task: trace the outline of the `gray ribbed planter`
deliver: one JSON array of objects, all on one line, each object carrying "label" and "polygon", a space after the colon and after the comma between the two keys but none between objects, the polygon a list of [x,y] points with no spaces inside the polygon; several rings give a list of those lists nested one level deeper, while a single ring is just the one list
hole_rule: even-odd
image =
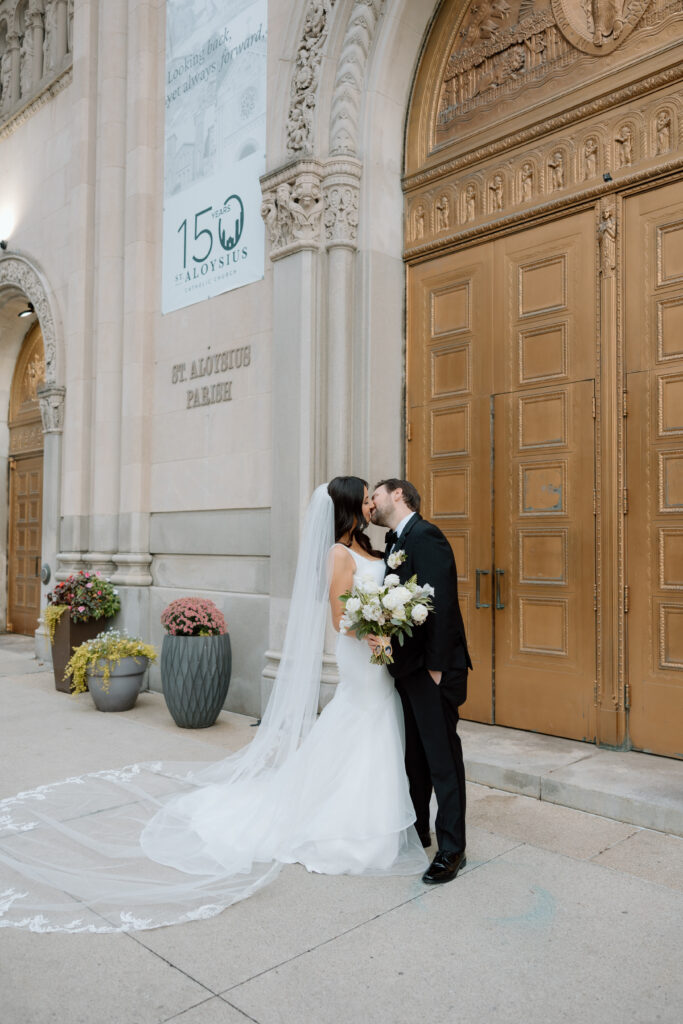
[{"label": "gray ribbed planter", "polygon": [[231,649],[229,633],[217,636],[164,636],[161,655],[161,671],[162,689],[169,711],[177,725],[184,728],[206,728],[214,724],[227,696],[231,672]]},{"label": "gray ribbed planter", "polygon": [[141,656],[121,658],[119,662],[111,664],[110,676],[105,689],[103,685],[105,659],[99,660],[94,667],[87,669],[88,689],[98,710],[103,711],[127,711],[133,707],[137,699],[148,663],[148,658]]}]

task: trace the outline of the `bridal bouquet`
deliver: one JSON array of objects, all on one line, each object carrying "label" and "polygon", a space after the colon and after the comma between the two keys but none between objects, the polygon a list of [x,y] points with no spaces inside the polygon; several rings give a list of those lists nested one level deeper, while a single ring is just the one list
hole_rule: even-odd
[{"label": "bridal bouquet", "polygon": [[372,633],[380,638],[380,642],[370,659],[373,664],[384,664],[393,663],[391,637],[397,636],[399,644],[403,645],[405,636],[412,636],[413,627],[423,624],[433,607],[431,599],[435,590],[430,584],[418,585],[416,575],[401,585],[398,575],[392,574],[386,576],[381,585],[370,575],[358,579],[352,589],[340,596],[346,607],[340,623],[340,633],[354,631],[360,639]]}]

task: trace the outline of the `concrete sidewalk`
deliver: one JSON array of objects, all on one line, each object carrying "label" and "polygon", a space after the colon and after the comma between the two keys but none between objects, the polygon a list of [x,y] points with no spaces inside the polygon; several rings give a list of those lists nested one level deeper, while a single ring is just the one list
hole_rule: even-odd
[{"label": "concrete sidewalk", "polygon": [[[0,928],[0,1020],[5,1024],[233,1024],[250,1020],[259,1024],[461,1024],[551,1024],[574,1021],[629,1024],[678,1024],[683,1017],[683,840],[670,833],[683,831],[683,763],[636,754],[614,754],[581,744],[463,722],[462,733],[468,771],[468,867],[452,884],[428,890],[417,878],[376,879],[312,875],[296,865],[286,869],[270,887],[210,920],[147,932],[116,935],[44,935]],[[175,727],[159,694],[143,693],[133,711],[119,715],[98,713],[87,694],[76,698],[55,692],[52,677],[22,638],[0,639],[0,797],[69,775],[151,759],[215,760],[252,738],[251,720],[224,712],[212,729],[189,732]]]}]

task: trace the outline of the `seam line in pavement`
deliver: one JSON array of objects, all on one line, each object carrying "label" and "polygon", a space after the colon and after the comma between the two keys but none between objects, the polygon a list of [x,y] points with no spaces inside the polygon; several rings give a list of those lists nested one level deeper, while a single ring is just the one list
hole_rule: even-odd
[{"label": "seam line in pavement", "polygon": [[[435,897],[438,886],[433,887],[427,887],[422,891],[398,904],[381,912],[366,920],[359,922],[351,927],[333,936],[290,957],[232,985],[219,994],[227,1002],[225,994],[283,967],[323,947],[403,908],[426,897]],[[469,875],[495,861],[512,850],[507,850],[475,865],[464,871],[462,877]],[[522,842],[511,849],[516,849],[527,844]]]}]

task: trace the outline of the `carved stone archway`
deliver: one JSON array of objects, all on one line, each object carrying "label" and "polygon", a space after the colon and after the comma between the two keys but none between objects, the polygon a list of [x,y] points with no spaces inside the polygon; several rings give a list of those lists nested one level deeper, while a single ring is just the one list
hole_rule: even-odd
[{"label": "carved stone archway", "polygon": [[[0,258],[0,307],[13,299],[21,298],[32,305],[42,332],[45,355],[45,385],[38,390],[44,440],[42,539],[42,563],[49,566],[52,577],[56,571],[61,503],[61,458],[65,389],[63,382],[63,347],[59,324],[50,290],[41,271],[25,255],[13,254]],[[50,658],[41,622],[36,635],[38,656]]]}]

